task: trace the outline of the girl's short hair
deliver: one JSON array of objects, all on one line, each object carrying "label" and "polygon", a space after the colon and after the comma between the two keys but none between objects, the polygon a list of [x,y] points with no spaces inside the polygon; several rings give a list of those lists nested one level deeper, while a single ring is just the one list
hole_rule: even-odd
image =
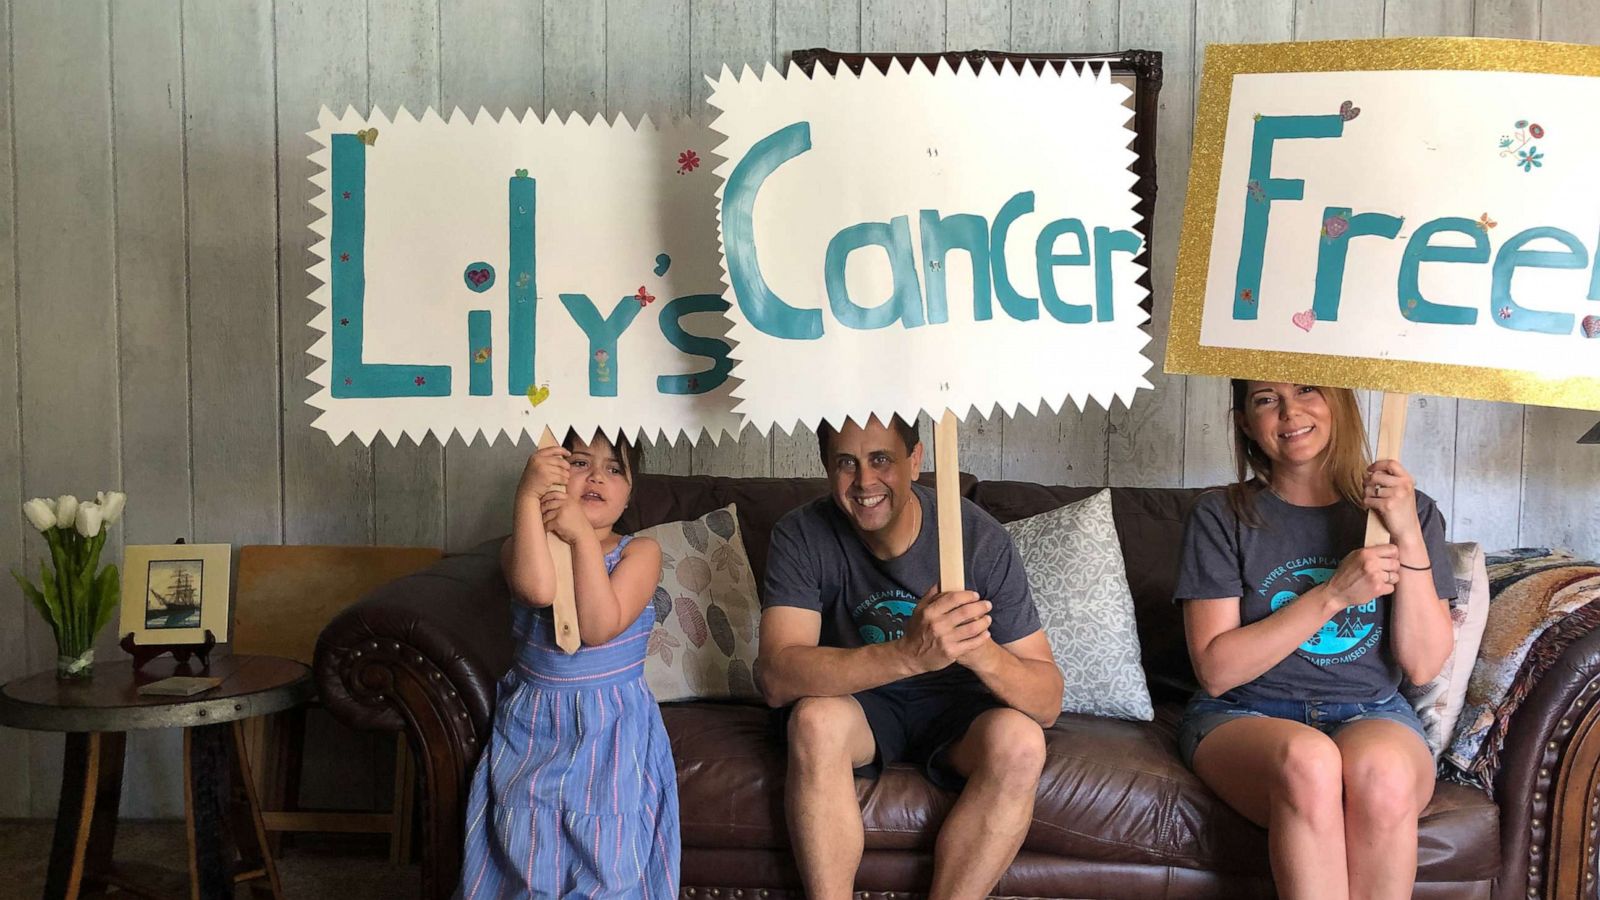
[{"label": "girl's short hair", "polygon": [[561,445],[570,452],[579,442],[592,443],[596,439],[605,440],[612,448],[622,466],[625,480],[632,484],[639,465],[641,451],[625,434],[620,432],[614,436],[599,431],[587,442],[573,429],[569,429]]},{"label": "girl's short hair", "polygon": [[[1370,462],[1363,419],[1354,392],[1345,388],[1316,386],[1330,408],[1332,433],[1323,456],[1323,467],[1336,491],[1348,502],[1359,506],[1362,501],[1364,476]],[[1272,463],[1260,446],[1244,429],[1249,381],[1242,379],[1232,379],[1230,413],[1233,423],[1236,481],[1227,488],[1230,507],[1240,521],[1252,527],[1260,527],[1261,520],[1255,505],[1255,495],[1271,483]],[[1257,484],[1249,483],[1253,476]]]}]

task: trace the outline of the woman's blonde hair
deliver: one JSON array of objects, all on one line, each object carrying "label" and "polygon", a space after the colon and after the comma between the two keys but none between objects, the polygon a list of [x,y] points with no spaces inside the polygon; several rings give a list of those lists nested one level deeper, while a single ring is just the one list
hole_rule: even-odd
[{"label": "woman's blonde hair", "polygon": [[[1318,387],[1331,411],[1331,435],[1322,459],[1323,468],[1335,489],[1345,501],[1358,506],[1362,503],[1364,476],[1370,462],[1363,419],[1353,391],[1344,388]],[[1236,482],[1228,487],[1229,506],[1240,521],[1252,527],[1259,527],[1262,523],[1255,505],[1255,495],[1272,483],[1272,461],[1244,428],[1249,381],[1233,378],[1231,385]],[[1248,482],[1253,476],[1258,482],[1253,486]]]}]

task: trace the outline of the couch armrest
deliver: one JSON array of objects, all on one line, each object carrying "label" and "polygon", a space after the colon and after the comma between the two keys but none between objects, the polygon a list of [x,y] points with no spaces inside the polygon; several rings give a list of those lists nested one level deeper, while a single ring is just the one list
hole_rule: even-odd
[{"label": "couch armrest", "polygon": [[384,585],[340,613],[321,631],[315,651],[314,671],[322,702],[338,720],[357,729],[404,731],[424,779],[423,897],[448,897],[459,877],[466,798],[471,773],[491,726],[497,681],[512,661],[510,592],[501,573],[498,538],[463,554],[447,557],[425,570]]},{"label": "couch armrest", "polygon": [[1511,718],[1494,787],[1501,818],[1502,872],[1493,894],[1497,899],[1538,897],[1595,898],[1596,805],[1600,796],[1600,628],[1576,638],[1545,673]]}]

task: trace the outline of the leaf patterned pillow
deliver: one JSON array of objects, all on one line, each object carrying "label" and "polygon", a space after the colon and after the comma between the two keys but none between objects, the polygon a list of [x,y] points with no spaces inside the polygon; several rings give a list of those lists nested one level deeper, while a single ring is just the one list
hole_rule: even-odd
[{"label": "leaf patterned pillow", "polygon": [[666,523],[637,532],[659,542],[664,560],[661,581],[652,598],[657,622],[649,638],[645,667],[646,681],[658,701],[717,698],[759,699],[751,674],[757,651],[757,630],[760,611],[755,582],[739,529],[735,505],[730,505],[695,520]]},{"label": "leaf patterned pillow", "polygon": [[1065,684],[1062,711],[1145,721],[1153,720],[1153,708],[1141,662],[1132,601],[1112,512],[1109,488],[1083,500],[1004,526],[1013,538],[1024,563],[1035,604]]}]

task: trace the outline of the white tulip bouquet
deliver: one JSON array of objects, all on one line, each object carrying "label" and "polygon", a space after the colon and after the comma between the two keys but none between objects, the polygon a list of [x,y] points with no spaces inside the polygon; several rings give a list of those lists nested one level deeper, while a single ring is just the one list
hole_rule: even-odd
[{"label": "white tulip bouquet", "polygon": [[46,537],[53,567],[40,561],[40,584],[36,586],[14,569],[13,574],[26,596],[52,628],[58,648],[57,675],[63,678],[88,678],[92,672],[94,636],[110,621],[120,598],[120,578],[116,564],[98,565],[108,529],[121,518],[127,496],[119,491],[98,492],[94,501],[79,501],[74,495],[64,495],[56,499],[35,498],[22,505],[25,518]]}]

